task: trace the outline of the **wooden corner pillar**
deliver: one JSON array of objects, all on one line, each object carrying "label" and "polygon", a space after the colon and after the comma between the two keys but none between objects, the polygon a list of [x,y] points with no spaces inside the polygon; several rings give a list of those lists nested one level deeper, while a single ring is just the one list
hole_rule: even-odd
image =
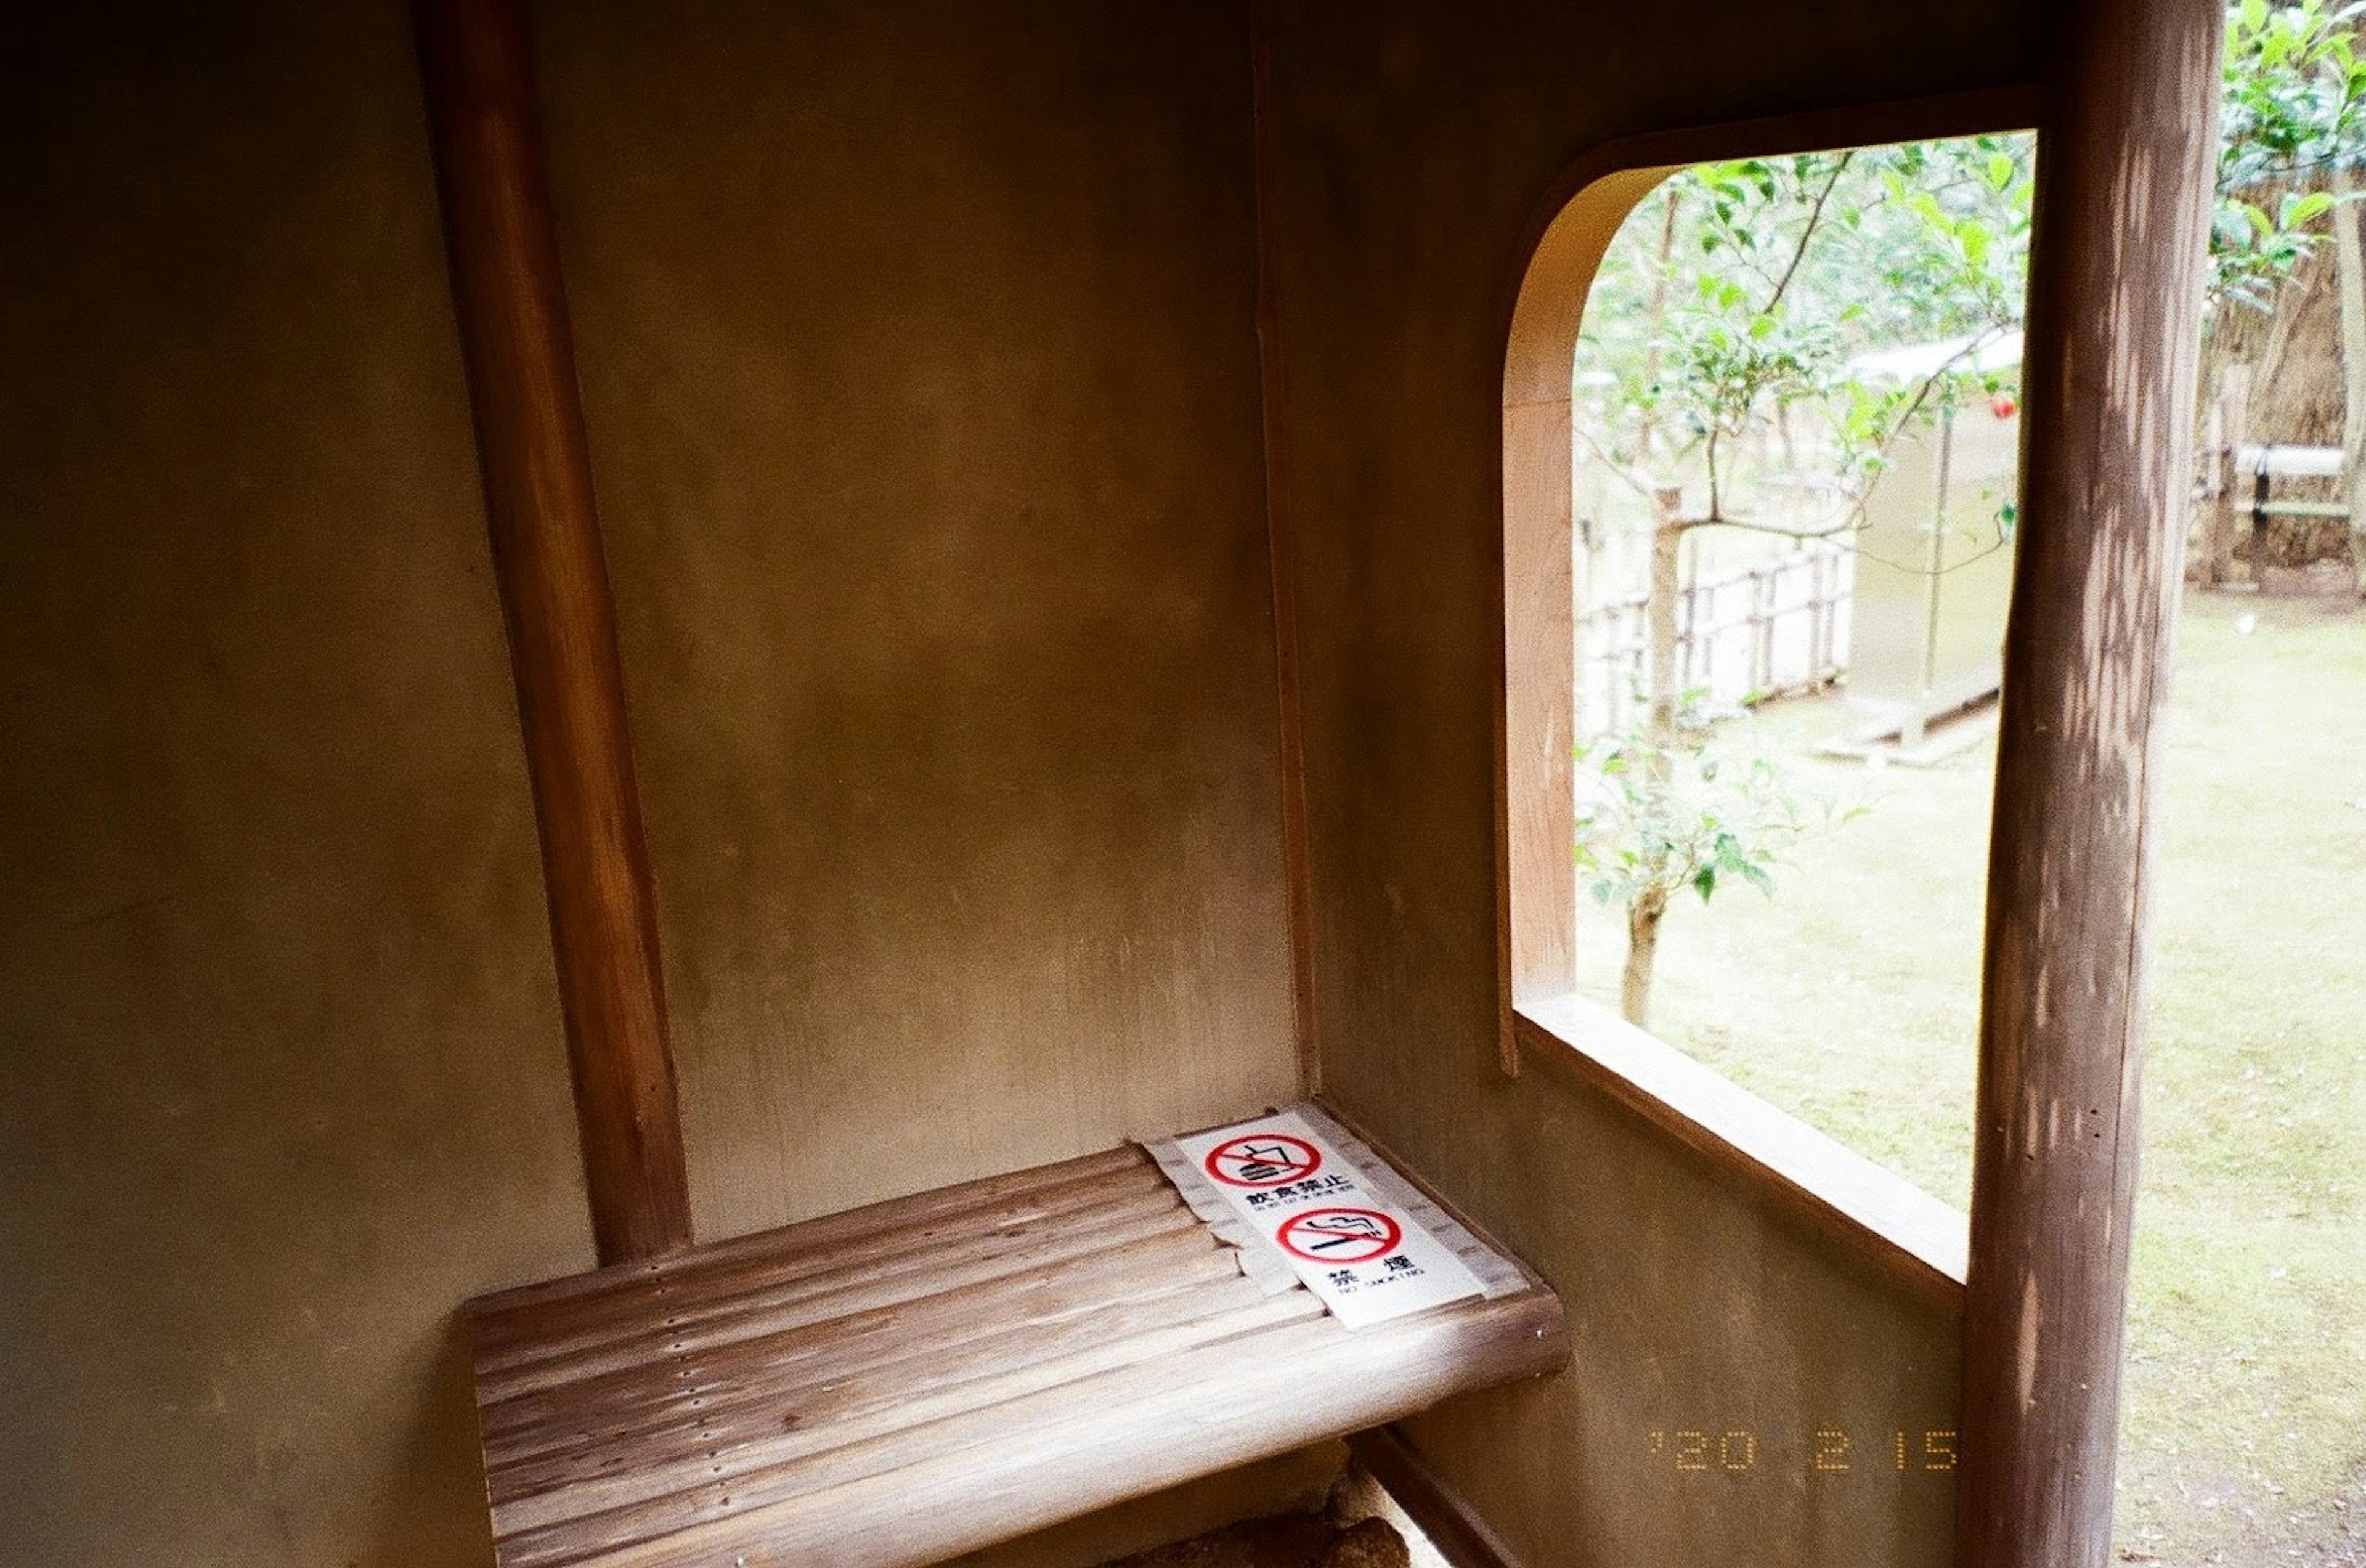
[{"label": "wooden corner pillar", "polygon": [[654,897],[632,763],[613,605],[597,522],[588,450],[535,112],[529,41],[522,0],[416,0],[422,73],[499,591],[506,625],[545,871],[559,991],[596,1246],[603,1265],[652,1258],[688,1246],[692,1237],[686,1176],[662,987]]},{"label": "wooden corner pillar", "polygon": [[2165,684],[2186,525],[2203,255],[2215,152],[2222,18],[2220,0],[2077,0],[2065,7],[2040,150],[2024,389],[2022,523],[2007,639],[1989,893],[1964,1379],[1958,1522],[1961,1568],[2096,1568],[2109,1558],[2130,1234],[2137,1165],[2142,976],[2155,711]]}]

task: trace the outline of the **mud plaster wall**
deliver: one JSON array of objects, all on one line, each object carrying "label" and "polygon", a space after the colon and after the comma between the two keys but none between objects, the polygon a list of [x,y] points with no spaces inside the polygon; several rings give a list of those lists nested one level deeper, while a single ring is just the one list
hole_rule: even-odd
[{"label": "mud plaster wall", "polygon": [[42,1564],[468,1562],[486,1555],[471,1409],[448,1314],[471,1292],[586,1262],[590,1247],[527,797],[404,14],[399,6],[214,8],[207,19],[53,8],[11,28],[0,128],[0,687],[7,705],[0,798],[1,1290],[6,1429],[0,1450],[0,1560]]},{"label": "mud plaster wall", "polygon": [[[1599,1095],[1535,1069],[1515,1083],[1497,1071],[1492,722],[1501,645],[1500,404],[1510,306],[1547,191],[1581,153],[1621,135],[2033,79],[2037,29],[2018,6],[1762,7],[1365,6],[1307,3],[1278,6],[1272,65],[1286,464],[1281,492],[1298,567],[1324,1082],[1342,1106],[1549,1276],[1572,1306],[1576,1362],[1561,1378],[1453,1403],[1412,1429],[1529,1564],[1925,1563],[1947,1558],[1953,1477],[1891,1470],[1891,1434],[1951,1427],[1958,1367],[1956,1321],[1881,1282]],[[1850,1472],[1815,1472],[1816,1431],[1843,1429],[1857,1447]],[[1709,1464],[1679,1472],[1674,1433],[1707,1432]],[[1728,1431],[1752,1435],[1754,1463],[1728,1469],[1717,1446]]]},{"label": "mud plaster wall", "polygon": [[[530,812],[487,548],[406,13],[390,0],[323,7],[259,0],[192,16],[54,8],[13,28],[0,72],[0,667],[7,763],[0,773],[0,1560],[51,1564],[453,1564],[488,1558],[468,1397],[449,1314],[469,1293],[591,1262]],[[1255,363],[1245,18],[1222,6],[1143,17],[1098,6],[682,7],[648,21],[615,4],[544,17],[552,156],[664,919],[699,1224],[719,1235],[1256,1108],[1290,1083]],[[1320,1486],[1322,1462],[1301,1458],[997,1562],[1088,1561]]]},{"label": "mud plaster wall", "polygon": [[1253,1111],[1293,1084],[1257,385],[1247,28],[1238,8],[1051,4],[779,6],[724,0],[689,11],[615,3],[548,8],[540,45],[553,173],[658,880],[698,1227],[717,1235]]}]

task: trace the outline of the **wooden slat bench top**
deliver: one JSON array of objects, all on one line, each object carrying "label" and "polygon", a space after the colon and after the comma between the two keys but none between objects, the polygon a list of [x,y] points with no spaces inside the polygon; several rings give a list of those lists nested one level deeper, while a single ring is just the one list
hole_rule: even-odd
[{"label": "wooden slat bench top", "polygon": [[496,1553],[502,1568],[894,1567],[931,1562],[1162,1487],[1411,1414],[1452,1393],[1558,1368],[1568,1354],[1560,1303],[1538,1284],[1349,1332],[1304,1287],[1255,1282],[1141,1148],[1125,1148],[908,1197],[679,1254],[480,1298],[468,1307]]}]

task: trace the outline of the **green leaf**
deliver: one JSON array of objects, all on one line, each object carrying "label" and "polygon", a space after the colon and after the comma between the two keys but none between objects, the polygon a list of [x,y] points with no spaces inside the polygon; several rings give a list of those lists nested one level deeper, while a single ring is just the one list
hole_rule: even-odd
[{"label": "green leaf", "polygon": [[2306,223],[2331,209],[2334,204],[2334,197],[2327,191],[2315,191],[2296,198],[2288,198],[2282,220],[2283,227],[2293,228]]}]

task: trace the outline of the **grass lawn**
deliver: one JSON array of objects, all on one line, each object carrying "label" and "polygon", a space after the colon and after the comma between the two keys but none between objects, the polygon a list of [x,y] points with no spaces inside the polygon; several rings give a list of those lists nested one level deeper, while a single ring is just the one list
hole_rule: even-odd
[{"label": "grass lawn", "polygon": [[[2122,1558],[2174,1564],[2366,1564],[2366,622],[2346,600],[2266,600],[2190,594],[2179,635],[2158,830],[2142,1184],[2136,1220],[2118,1529]],[[1994,745],[1984,744],[1935,769],[1880,769],[1810,757],[1807,748],[1844,723],[1839,700],[1780,704],[1751,721],[1761,745],[1790,756],[1806,790],[1867,804],[1867,813],[1797,851],[1771,901],[1739,885],[1706,908],[1687,896],[1664,927],[1653,1020],[1656,1033],[1958,1206],[1967,1201],[1978,959]],[[1582,987],[1615,1005],[1624,923],[1594,911],[1581,931]]]}]

